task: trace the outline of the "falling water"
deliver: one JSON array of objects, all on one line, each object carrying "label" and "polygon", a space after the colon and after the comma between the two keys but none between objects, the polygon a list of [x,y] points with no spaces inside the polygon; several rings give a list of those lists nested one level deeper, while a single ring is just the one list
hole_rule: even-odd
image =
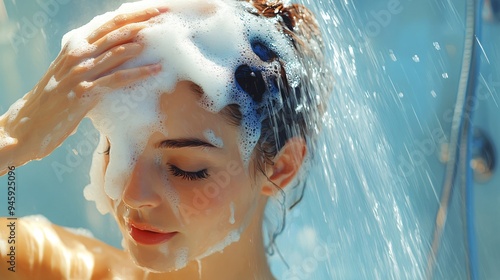
[{"label": "falling water", "polygon": [[[401,1],[304,1],[304,5],[314,8],[325,31],[325,41],[329,48],[328,58],[335,70],[336,82],[320,145],[317,163],[301,206],[290,214],[289,228],[279,242],[289,266],[275,264],[276,274],[284,279],[425,279],[434,220],[438,205],[445,166],[439,160],[442,144],[448,143],[451,123],[448,114],[453,111],[459,73],[463,35],[463,3],[439,3],[432,1]],[[457,192],[453,198],[447,225],[437,260],[436,279],[466,279],[466,263],[460,197]],[[321,248],[327,248],[326,259],[322,254]],[[290,242],[298,246],[286,246]]]}]

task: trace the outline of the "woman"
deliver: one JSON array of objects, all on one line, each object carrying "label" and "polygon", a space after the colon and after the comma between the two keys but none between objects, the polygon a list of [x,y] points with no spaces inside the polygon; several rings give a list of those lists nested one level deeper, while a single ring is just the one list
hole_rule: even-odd
[{"label": "woman", "polygon": [[[101,16],[82,28],[65,36],[63,49],[40,82],[21,100],[15,103],[0,119],[0,174],[29,161],[47,156],[75,130],[83,117],[89,116],[101,134],[101,141],[94,155],[90,184],[85,190],[86,198],[95,200],[99,211],[113,213],[123,234],[125,251],[121,251],[93,239],[76,235],[47,222],[30,220],[19,220],[17,234],[17,272],[0,271],[1,278],[86,279],[121,278],[176,279],[274,279],[267,264],[262,229],[265,209],[269,199],[277,199],[282,206],[295,204],[300,200],[303,165],[314,146],[314,136],[320,126],[323,102],[330,89],[326,68],[323,64],[321,38],[312,14],[302,6],[262,1],[240,2],[216,1],[164,1],[165,6],[158,6],[158,1],[145,1],[120,8],[118,12]],[[1,263],[7,262],[9,232],[4,226],[0,230]],[[128,112],[116,104],[117,99],[128,97]],[[279,226],[269,236],[269,247],[283,227]],[[282,212],[271,211],[270,217],[282,217]],[[139,12],[138,7],[151,6]],[[286,193],[286,203],[280,199]],[[291,195],[299,193],[298,200]]]}]

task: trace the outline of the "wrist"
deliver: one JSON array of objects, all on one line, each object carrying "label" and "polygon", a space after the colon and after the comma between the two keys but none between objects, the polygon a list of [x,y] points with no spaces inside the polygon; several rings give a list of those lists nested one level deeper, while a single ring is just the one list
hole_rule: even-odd
[{"label": "wrist", "polygon": [[27,152],[21,148],[22,141],[20,141],[22,138],[16,130],[20,123],[18,114],[21,106],[25,103],[22,99],[14,103],[5,114],[0,116],[0,175],[4,174],[8,166],[19,166],[25,164],[28,160],[25,153],[21,153],[20,151]]}]

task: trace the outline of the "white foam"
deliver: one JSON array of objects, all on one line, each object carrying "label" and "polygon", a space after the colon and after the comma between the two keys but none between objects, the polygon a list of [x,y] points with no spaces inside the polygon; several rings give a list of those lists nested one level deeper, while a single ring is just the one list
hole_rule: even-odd
[{"label": "white foam", "polygon": [[164,243],[160,245],[158,250],[163,254],[167,256],[168,256],[170,252],[169,248],[169,244],[168,243]]},{"label": "white foam", "polygon": [[187,264],[188,258],[188,248],[186,247],[184,247],[177,250],[176,255],[175,268],[176,270],[184,268]]},{"label": "white foam", "polygon": [[[135,67],[159,62],[163,68],[158,74],[128,87],[112,91],[106,87],[101,90],[107,92],[88,115],[98,130],[109,139],[112,145],[108,166],[103,179],[103,156],[95,153],[90,173],[91,183],[85,189],[85,198],[96,201],[100,213],[109,211],[109,204],[104,202],[106,195],[115,200],[120,199],[138,158],[143,152],[148,141],[153,133],[160,132],[167,136],[162,119],[167,118],[159,111],[159,96],[163,93],[172,91],[178,81],[189,80],[200,86],[205,93],[200,101],[200,106],[211,112],[218,112],[229,104],[238,104],[243,116],[238,142],[242,158],[247,164],[260,135],[262,117],[257,114],[257,106],[250,96],[241,90],[234,78],[236,69],[245,64],[260,71],[265,79],[278,75],[279,62],[264,62],[252,51],[251,43],[254,39],[264,43],[284,61],[288,80],[292,86],[298,83],[299,71],[298,62],[289,39],[276,29],[277,20],[253,16],[245,10],[249,4],[243,1],[205,0],[188,0],[184,1],[166,0],[145,0],[139,2],[123,4],[118,10],[96,17],[87,25],[71,31],[63,37],[63,45],[67,43],[70,48],[81,48],[75,53],[87,52],[93,48],[84,40],[97,28],[117,15],[159,6],[169,7],[169,12],[164,13],[154,19],[149,26],[140,32],[137,40],[146,45],[138,57],[122,65],[119,69]],[[225,240],[207,252],[205,256],[222,249],[229,244],[239,239],[239,232],[233,230]],[[209,139],[217,145],[223,145],[212,131],[207,133]],[[178,195],[166,192],[172,204],[178,203]],[[103,150],[101,143],[97,149]],[[104,185],[105,195],[102,191]]]},{"label": "white foam", "polygon": [[44,89],[44,91],[50,92],[51,91],[58,85],[58,81],[56,80],[54,76],[52,76],[48,82]]},{"label": "white foam", "polygon": [[92,162],[90,172],[91,176],[90,177],[91,181],[84,189],[84,197],[90,201],[94,201],[98,210],[101,214],[105,214],[109,212],[111,208],[106,195],[103,188],[104,184],[104,175],[103,171],[104,165],[104,158],[102,152],[106,150],[107,141],[105,137],[101,134],[99,143],[96,149],[93,154]]},{"label": "white foam", "polygon": [[10,106],[6,114],[8,117],[7,121],[10,123],[11,122],[16,118],[19,112],[26,102],[27,101],[24,98],[17,100],[15,103]]},{"label": "white foam", "polygon": [[224,146],[223,141],[222,139],[216,136],[213,130],[208,129],[204,131],[204,135],[205,137],[209,142],[209,143],[216,147],[221,148]]},{"label": "white foam", "polygon": [[228,235],[219,243],[218,243],[211,247],[202,254],[195,259],[202,259],[213,254],[217,252],[222,252],[224,248],[235,242],[239,241],[240,237],[240,230],[233,230],[228,233]]},{"label": "white foam", "polygon": [[81,67],[89,69],[93,67],[94,65],[94,60],[96,59],[92,58],[87,58],[89,59],[86,59],[78,65]]},{"label": "white foam", "polygon": [[86,81],[82,81],[80,84],[84,89],[87,89],[93,86],[93,83],[91,82]]},{"label": "white foam", "polygon": [[68,32],[68,33],[64,35],[62,39],[63,44],[63,48],[66,42],[67,42],[70,50],[69,53],[70,56],[81,57],[86,54],[90,53],[96,50],[98,46],[89,44],[85,37],[83,38],[78,36],[66,37],[68,35],[78,35],[76,34],[71,34],[71,32]]}]

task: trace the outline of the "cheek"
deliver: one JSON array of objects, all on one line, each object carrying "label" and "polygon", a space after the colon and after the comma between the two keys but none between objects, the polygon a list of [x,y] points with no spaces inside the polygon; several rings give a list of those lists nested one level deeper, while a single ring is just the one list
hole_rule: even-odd
[{"label": "cheek", "polygon": [[199,225],[206,222],[213,223],[218,221],[231,224],[237,223],[240,219],[256,201],[255,186],[250,185],[250,178],[238,173],[235,177],[221,172],[211,177],[210,180],[199,182],[195,184],[180,186],[176,188],[180,196],[181,200],[179,207],[181,217],[185,223],[190,223],[193,219],[197,220],[196,224]]}]

